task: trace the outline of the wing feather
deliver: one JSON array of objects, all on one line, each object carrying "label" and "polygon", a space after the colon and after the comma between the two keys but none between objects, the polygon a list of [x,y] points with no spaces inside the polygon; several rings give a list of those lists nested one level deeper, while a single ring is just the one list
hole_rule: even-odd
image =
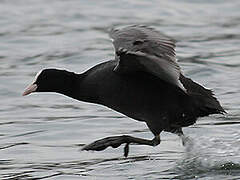
[{"label": "wing feather", "polygon": [[134,25],[123,28],[122,30],[114,29],[110,31],[110,37],[112,38],[116,53],[116,59],[119,61],[117,66],[115,67],[114,71],[122,73],[127,73],[137,71],[144,71],[154,75],[163,80],[173,84],[185,90],[179,79],[181,72],[180,66],[177,64],[175,56],[175,41],[169,37],[149,27],[145,26],[138,25]]}]

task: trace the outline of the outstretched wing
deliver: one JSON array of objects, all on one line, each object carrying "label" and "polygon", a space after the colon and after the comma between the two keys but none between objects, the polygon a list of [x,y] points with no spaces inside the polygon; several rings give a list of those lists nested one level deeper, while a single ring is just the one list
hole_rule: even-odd
[{"label": "outstretched wing", "polygon": [[111,30],[110,36],[113,40],[114,45],[116,54],[115,56],[118,61],[118,65],[115,67],[114,71],[118,72],[123,74],[138,71],[144,71],[152,74],[163,80],[175,85],[179,87],[184,90],[184,88],[180,82],[179,79],[181,71],[179,66],[176,61],[175,54],[175,41],[169,37],[153,29],[146,26],[138,25],[132,25],[124,28],[120,30],[116,29]]}]

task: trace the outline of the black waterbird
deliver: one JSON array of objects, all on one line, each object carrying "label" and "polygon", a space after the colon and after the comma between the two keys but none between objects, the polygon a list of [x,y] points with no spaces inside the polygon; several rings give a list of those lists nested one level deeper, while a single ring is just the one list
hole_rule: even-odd
[{"label": "black waterbird", "polygon": [[78,100],[88,102],[104,105],[125,115],[136,120],[145,122],[150,130],[154,134],[154,138],[150,140],[125,135],[121,136],[114,136],[101,139],[83,147],[83,150],[91,150],[100,151],[110,146],[116,148],[125,143],[124,154],[127,157],[129,149],[129,144],[133,143],[154,146],[160,144],[160,133],[163,131],[171,132],[183,137],[182,127],[190,126],[195,123],[198,117],[201,117],[225,112],[218,101],[214,96],[211,90],[207,89],[183,75],[175,57],[175,41],[169,37],[149,27],[140,25],[134,25],[119,29],[113,29],[110,33],[115,49],[115,59],[97,65],[81,74],[55,69],[44,69],[37,74],[35,80],[25,91],[23,95],[29,94],[33,92],[53,92],[60,93]]}]

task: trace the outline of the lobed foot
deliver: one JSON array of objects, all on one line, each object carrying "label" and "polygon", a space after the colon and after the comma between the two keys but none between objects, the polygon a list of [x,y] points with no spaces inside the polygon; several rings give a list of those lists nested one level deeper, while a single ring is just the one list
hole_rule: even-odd
[{"label": "lobed foot", "polygon": [[115,148],[119,147],[123,142],[124,144],[122,136],[111,136],[113,137],[108,137],[95,141],[94,142],[83,147],[82,150],[86,150],[101,151],[105,149],[110,146],[114,148]]},{"label": "lobed foot", "polygon": [[126,143],[126,144],[124,148],[124,156],[127,157],[129,152],[129,144],[127,138],[128,140],[128,136],[111,136],[113,137],[109,137],[105,138],[95,141],[94,142],[83,147],[82,150],[87,150],[87,151],[91,150],[96,151],[101,151],[107,148],[108,147],[118,148],[121,144]]},{"label": "lobed foot", "polygon": [[157,145],[160,143],[160,137],[159,135],[157,136],[152,140],[150,140],[139,138],[134,137],[126,135],[122,135],[124,136],[116,136],[108,137],[95,141],[94,142],[83,147],[82,150],[87,150],[87,151],[91,150],[96,151],[101,151],[111,146],[111,147],[116,148],[120,146],[122,144],[126,143],[125,147],[124,148],[124,156],[127,157],[129,152],[129,145],[130,143],[134,143],[144,145],[156,146]]}]

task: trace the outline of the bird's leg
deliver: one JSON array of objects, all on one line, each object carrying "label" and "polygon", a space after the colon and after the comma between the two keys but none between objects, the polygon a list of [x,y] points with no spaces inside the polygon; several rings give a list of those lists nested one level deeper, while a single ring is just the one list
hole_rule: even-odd
[{"label": "bird's leg", "polygon": [[123,136],[116,136],[108,137],[95,141],[94,142],[83,147],[82,150],[87,150],[101,151],[105,149],[110,146],[114,148],[116,148],[120,146],[122,144],[126,143],[125,147],[124,148],[124,156],[127,157],[129,152],[129,144],[132,143],[141,145],[158,146],[156,145],[160,144],[160,135],[155,136],[152,140],[150,140],[139,138],[134,137],[126,135],[121,135]]},{"label": "bird's leg", "polygon": [[183,146],[187,146],[185,145],[189,142],[187,141],[190,141],[190,138],[186,136],[185,135],[182,130],[182,128],[178,128],[180,129],[177,129],[173,132],[180,137],[182,141]]}]

